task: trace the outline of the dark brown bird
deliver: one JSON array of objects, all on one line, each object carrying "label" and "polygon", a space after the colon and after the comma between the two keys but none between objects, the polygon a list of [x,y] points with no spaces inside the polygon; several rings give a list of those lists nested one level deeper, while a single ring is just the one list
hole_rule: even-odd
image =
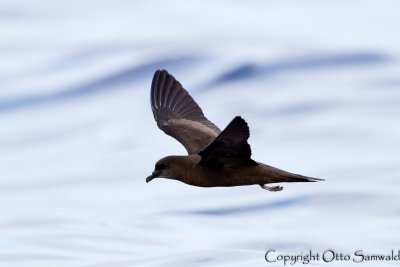
[{"label": "dark brown bird", "polygon": [[177,80],[165,70],[157,70],[154,75],[151,87],[151,107],[158,127],[166,133],[179,141],[187,150],[189,156],[168,156],[161,159],[156,163],[154,172],[145,180],[148,182],[157,177],[178,180],[187,184],[202,187],[223,187],[247,185],[259,185],[264,189],[271,191],[279,191],[284,189],[280,186],[269,187],[265,184],[284,182],[316,182],[324,179],[313,178],[287,172],[252,160],[250,146],[247,141],[249,137],[249,128],[246,122],[239,116],[235,117],[226,128],[222,131],[205,117],[201,109],[193,99]]}]

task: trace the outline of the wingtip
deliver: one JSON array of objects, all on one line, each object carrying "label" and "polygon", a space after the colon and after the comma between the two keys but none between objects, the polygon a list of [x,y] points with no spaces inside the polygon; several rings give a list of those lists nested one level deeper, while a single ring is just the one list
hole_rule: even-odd
[{"label": "wingtip", "polygon": [[248,142],[247,141],[250,136],[250,130],[248,125],[246,121],[240,116],[235,116],[232,120],[225,128],[220,134],[220,135],[229,136],[233,137],[244,142]]},{"label": "wingtip", "polygon": [[250,131],[249,126],[245,119],[244,119],[239,115],[237,116],[233,119],[231,123],[233,123],[237,125],[241,125],[240,126],[245,128],[246,129],[248,133],[248,137],[247,138],[251,137],[250,136]]},{"label": "wingtip", "polygon": [[247,122],[239,115],[237,115],[237,117],[236,115],[232,121],[233,123],[233,121],[238,122],[242,122],[246,124],[247,126]]},{"label": "wingtip", "polygon": [[177,82],[178,82],[173,75],[170,74],[167,70],[163,69],[157,69],[154,74],[153,77],[153,81],[160,77],[165,77],[162,79],[168,78],[166,77],[170,77],[173,80]]},{"label": "wingtip", "polygon": [[154,74],[155,75],[162,73],[169,74],[167,70],[163,69],[157,69]]},{"label": "wingtip", "polygon": [[160,73],[161,74],[163,70],[157,69],[154,73],[153,78],[153,82],[159,75],[160,77]]}]

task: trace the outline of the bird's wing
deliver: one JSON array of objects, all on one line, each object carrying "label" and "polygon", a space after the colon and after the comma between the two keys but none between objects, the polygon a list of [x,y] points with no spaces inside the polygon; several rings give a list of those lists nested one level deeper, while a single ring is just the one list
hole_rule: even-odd
[{"label": "bird's wing", "polygon": [[257,165],[257,163],[251,159],[251,148],[247,141],[250,135],[249,128],[245,120],[238,116],[237,115],[230,123],[210,144],[198,153],[201,157],[201,161],[199,163],[206,167],[216,168],[221,167],[237,168],[245,166]]},{"label": "bird's wing", "polygon": [[198,152],[213,140],[222,131],[207,119],[204,115],[201,109],[193,99],[177,80],[165,70],[157,70],[154,75],[151,88],[151,105],[154,117],[159,128],[169,135],[178,140],[186,149],[189,155]]}]

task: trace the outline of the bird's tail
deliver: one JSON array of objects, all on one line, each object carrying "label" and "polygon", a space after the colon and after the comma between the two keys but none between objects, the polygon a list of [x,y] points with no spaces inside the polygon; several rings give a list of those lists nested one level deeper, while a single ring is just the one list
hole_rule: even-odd
[{"label": "bird's tail", "polygon": [[292,174],[288,175],[280,176],[280,181],[283,182],[312,182],[325,181],[324,179],[311,177],[304,176],[296,174]]},{"label": "bird's tail", "polygon": [[325,181],[324,179],[311,177],[301,175],[292,173],[273,167],[265,165],[266,167],[267,172],[269,177],[273,177],[276,182],[276,183],[283,182],[312,182]]}]

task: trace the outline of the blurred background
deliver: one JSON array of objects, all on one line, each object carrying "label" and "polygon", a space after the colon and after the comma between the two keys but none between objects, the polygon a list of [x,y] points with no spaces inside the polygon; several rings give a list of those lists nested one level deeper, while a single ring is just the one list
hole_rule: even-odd
[{"label": "blurred background", "polygon": [[[390,252],[399,249],[400,227],[399,191],[400,187],[400,68],[399,1],[393,1],[141,1],[101,0],[17,1],[3,0],[0,7],[0,266],[265,266],[264,253],[272,248],[281,253],[322,252],[328,249],[351,254],[359,248],[366,253]],[[149,97],[152,76],[155,70],[164,68],[175,76],[191,94],[211,121],[223,129],[237,114],[246,119],[251,129],[250,142],[254,159],[289,171],[328,180],[320,183],[283,184],[284,190],[277,193],[267,192],[258,186],[204,189],[161,178],[146,185],[145,179],[153,170],[155,161],[167,155],[186,154],[183,146],[157,128],[151,112]],[[396,262],[379,262],[380,266],[392,266]],[[375,266],[376,262],[367,262],[362,266]]]}]

